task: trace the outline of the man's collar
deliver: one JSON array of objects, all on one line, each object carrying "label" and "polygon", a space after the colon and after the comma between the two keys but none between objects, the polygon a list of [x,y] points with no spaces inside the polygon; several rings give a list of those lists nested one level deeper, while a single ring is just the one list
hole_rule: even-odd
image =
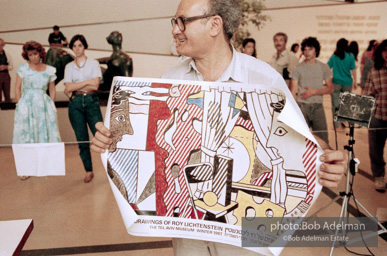
[{"label": "man's collar", "polygon": [[[284,56],[286,54],[287,50],[288,49],[284,49],[279,55],[280,56]],[[277,51],[277,55],[278,57],[278,53]]]},{"label": "man's collar", "polygon": [[240,57],[234,47],[232,47],[233,55],[232,59],[227,69],[226,70],[221,76],[219,80],[222,82],[227,82],[231,81],[236,82],[243,82],[243,72]]},{"label": "man's collar", "polygon": [[[218,81],[223,82],[227,82],[231,81],[238,82],[243,82],[242,65],[241,67],[240,61],[240,57],[234,47],[230,45],[230,46],[232,50],[233,56],[231,61],[225,72],[221,75]],[[187,66],[186,74],[194,70],[198,73],[199,73],[194,60],[195,59],[189,58],[188,59],[183,61],[189,61],[189,63]]]},{"label": "man's collar", "polygon": [[187,67],[186,73],[188,73],[192,71],[193,70],[194,70],[199,73],[199,72],[196,67],[196,65],[194,59],[190,58],[187,59],[183,61],[187,61],[188,62],[189,60],[189,63]]}]

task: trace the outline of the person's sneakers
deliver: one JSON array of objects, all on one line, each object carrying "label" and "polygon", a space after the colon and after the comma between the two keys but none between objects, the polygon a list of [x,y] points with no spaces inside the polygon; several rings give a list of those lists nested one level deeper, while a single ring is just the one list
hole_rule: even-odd
[{"label": "person's sneakers", "polygon": [[386,188],[386,185],[384,181],[384,177],[375,177],[375,187],[376,191],[381,192],[385,192]]}]

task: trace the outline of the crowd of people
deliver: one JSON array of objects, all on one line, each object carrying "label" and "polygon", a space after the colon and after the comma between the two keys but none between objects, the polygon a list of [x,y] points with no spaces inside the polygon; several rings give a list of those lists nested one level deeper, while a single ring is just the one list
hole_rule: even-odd
[{"label": "crowd of people", "polygon": [[[378,102],[371,126],[380,128],[384,127],[385,123],[374,120],[386,121],[387,117],[383,104],[383,90],[386,86],[383,74],[385,67],[375,66],[376,54],[383,54],[383,43],[379,44],[376,40],[371,40],[365,52],[358,59],[359,47],[356,41],[349,42],[344,38],[338,39],[336,49],[326,64],[318,60],[321,48],[319,41],[313,37],[305,38],[301,44],[296,43],[291,46],[291,51],[286,48],[288,38],[285,33],[279,32],[272,37],[276,51],[268,62],[284,79],[303,114],[308,125],[325,143],[329,144],[327,124],[322,103],[323,95],[328,94],[332,97],[332,115],[338,108],[340,92],[350,92],[358,86],[356,75],[356,70],[360,65],[360,86],[362,90],[362,94],[375,96]],[[44,49],[40,43],[33,41],[24,43],[22,56],[28,62],[22,64],[17,71],[15,86],[15,100],[17,104],[15,115],[13,143],[39,143],[60,141],[54,100],[56,92],[54,82],[56,68],[43,64],[46,54]],[[58,26],[54,26],[48,40],[51,47],[69,47],[75,54],[75,60],[66,66],[64,82],[65,86],[65,93],[69,95],[69,117],[79,145],[80,155],[86,171],[85,182],[90,182],[93,177],[89,145],[88,126],[94,135],[97,131],[94,125],[102,120],[97,92],[102,75],[97,61],[86,57],[85,52],[87,48],[86,39],[81,35],[75,35],[69,43]],[[375,138],[376,134],[370,130],[370,154],[375,181],[377,191],[384,191],[384,173],[379,170],[384,169],[383,148],[385,139]],[[0,91],[4,96],[4,102],[10,102],[10,79],[9,72],[13,67],[12,57],[4,51],[4,40],[0,38]],[[256,41],[252,38],[247,38],[243,41],[241,51],[245,54],[257,58]],[[207,77],[203,74],[203,79],[208,81],[215,80],[218,75],[212,66]],[[185,37],[185,24],[192,23],[196,18],[188,22],[176,20],[175,23]],[[377,87],[375,87],[375,70],[379,71]],[[175,37],[177,49],[179,49],[180,34]],[[334,128],[338,129],[343,123],[334,122]],[[379,136],[384,135],[385,131],[381,130]],[[194,58],[177,51],[183,56]],[[202,16],[207,19],[213,16]],[[175,25],[172,32],[175,36]],[[297,57],[300,48],[302,53]],[[39,101],[40,105],[32,104]],[[24,89],[22,94],[22,84]]]},{"label": "crowd of people", "polygon": [[[370,83],[367,79],[368,75],[374,68],[375,53],[378,46],[377,40],[371,40],[367,49],[358,60],[359,48],[356,41],[348,42],[344,37],[337,41],[336,49],[326,64],[318,60],[321,48],[319,41],[313,37],[305,38],[301,44],[296,43],[291,46],[291,51],[286,48],[288,38],[285,33],[279,32],[272,37],[276,51],[268,62],[284,79],[303,114],[308,125],[323,141],[329,144],[327,124],[322,103],[323,95],[327,94],[331,95],[333,116],[338,106],[340,92],[350,92],[358,86],[356,76],[356,70],[360,65],[360,86],[365,95],[371,95]],[[29,41],[23,47],[23,57],[28,62],[21,65],[17,71],[15,86],[15,100],[17,104],[15,118],[15,125],[13,143],[36,143],[60,141],[56,119],[55,100],[55,68],[43,64],[46,54],[42,45],[37,42]],[[65,93],[69,95],[69,117],[79,145],[80,155],[86,171],[85,182],[90,182],[93,176],[89,146],[88,128],[95,134],[95,124],[102,120],[97,91],[102,74],[97,61],[86,57],[85,52],[87,45],[86,39],[81,35],[75,35],[69,43],[67,39],[58,26],[54,26],[48,40],[51,47],[65,47],[69,45],[76,57],[74,61],[68,64],[65,69]],[[4,40],[0,38],[0,88],[4,95],[4,102],[10,102],[10,79],[9,72],[13,67],[12,57],[4,51]],[[243,53],[257,58],[256,41],[252,38],[247,38],[243,41],[241,50]],[[379,176],[384,176],[384,173],[374,171],[375,180],[380,184]],[[32,105],[36,100],[37,95],[40,95],[41,106]],[[215,75],[212,71],[204,80],[214,80]],[[370,134],[370,149],[375,142]],[[334,127],[339,128],[342,123],[334,122]],[[380,114],[376,116],[382,121],[385,117]],[[370,154],[372,160],[377,154],[374,152]],[[192,22],[174,22],[178,25]],[[41,108],[49,114],[42,114]],[[42,123],[48,129],[41,129]],[[22,83],[25,91],[21,94]],[[175,37],[178,46],[179,37]],[[382,184],[376,187],[381,190]],[[301,54],[297,57],[299,49]],[[32,123],[31,116],[35,119]],[[48,94],[42,94],[46,90]],[[376,161],[380,161],[380,155]]]},{"label": "crowd of people", "polygon": [[[339,107],[339,95],[344,92],[352,92],[361,86],[361,95],[373,96],[376,100],[376,109],[372,117],[369,128],[369,153],[375,189],[380,192],[385,192],[386,188],[385,178],[385,161],[383,157],[385,144],[387,137],[387,82],[386,73],[387,63],[386,40],[380,43],[376,40],[370,40],[368,46],[359,59],[359,47],[356,41],[349,41],[344,38],[339,39],[336,44],[336,49],[326,64],[318,60],[321,48],[319,41],[313,37],[305,38],[301,44],[301,53],[298,59],[297,54],[300,46],[297,42],[293,44],[290,51],[285,48],[288,38],[284,32],[274,34],[273,40],[276,51],[268,63],[283,76],[300,108],[307,123],[314,133],[329,144],[327,123],[323,106],[323,94],[331,95],[332,109],[332,118]],[[256,41],[252,38],[246,38],[242,44],[242,52],[256,58]],[[347,127],[344,123],[334,121],[333,125],[335,129]],[[360,63],[360,84],[358,84],[357,71]],[[298,61],[302,56],[302,62]],[[374,64],[377,59],[378,64]]]},{"label": "crowd of people", "polygon": [[[274,68],[283,76],[300,108],[307,123],[317,136],[329,144],[327,124],[323,107],[323,94],[331,95],[333,118],[339,106],[340,94],[344,92],[352,92],[358,88],[356,71],[359,66],[359,47],[356,41],[350,42],[344,38],[339,39],[336,44],[336,49],[326,64],[318,60],[321,46],[317,38],[311,37],[305,38],[301,44],[301,52],[302,60],[300,64],[296,55],[299,45],[293,44],[290,51],[286,50],[287,35],[281,32],[274,35],[274,46],[276,51],[269,63]],[[362,95],[373,96],[376,100],[376,109],[371,119],[369,133],[369,153],[375,189],[380,192],[385,192],[386,184],[384,180],[385,172],[384,148],[387,135],[387,80],[386,76],[387,60],[387,54],[386,41],[379,43],[375,40],[371,40],[367,49],[361,56],[360,63],[360,86]],[[335,129],[345,128],[345,124],[334,121],[333,125]]]}]

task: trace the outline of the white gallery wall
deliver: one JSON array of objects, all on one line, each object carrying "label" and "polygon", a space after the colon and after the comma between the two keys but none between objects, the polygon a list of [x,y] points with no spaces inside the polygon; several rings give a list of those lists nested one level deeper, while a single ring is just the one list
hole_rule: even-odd
[{"label": "white gallery wall", "polygon": [[[105,40],[111,31],[118,30],[123,34],[123,49],[131,53],[136,53],[170,55],[172,41],[170,19],[175,13],[179,0],[40,0],[36,1],[28,0],[0,0],[2,22],[0,24],[0,36],[7,42],[20,44],[30,40],[35,40],[47,45],[47,39],[53,25],[58,25],[69,41],[73,35],[80,33],[85,35],[88,41],[90,49],[103,50],[111,50],[111,46]],[[260,31],[251,26],[252,37],[257,41],[258,57],[267,62],[274,52],[272,37],[277,31],[283,31],[289,35],[288,47],[295,42],[301,42],[306,36],[316,36],[322,44],[321,60],[325,61],[334,51],[336,41],[341,37],[357,41],[363,51],[370,39],[382,39],[387,37],[387,15],[384,15],[387,9],[387,2],[377,2],[346,4],[334,4],[326,6],[319,6],[288,8],[281,9],[279,3],[287,1],[275,0],[277,8],[267,10],[263,12],[271,18]],[[273,0],[267,0],[273,7]],[[108,56],[108,53],[104,53],[100,56]],[[156,78],[160,75],[155,73]],[[313,2],[313,0],[303,2]]]},{"label": "white gallery wall", "polygon": [[[10,72],[12,80],[12,95],[17,67],[25,61],[21,58],[21,45],[29,40],[35,40],[47,46],[49,33],[52,33],[52,25],[58,25],[69,41],[74,34],[84,34],[88,41],[89,49],[86,54],[92,58],[108,57],[111,53],[111,46],[105,41],[111,31],[119,30],[123,35],[123,50],[127,51],[134,60],[134,77],[153,77],[158,78],[164,71],[178,63],[178,56],[171,56],[171,45],[172,41],[170,19],[174,15],[180,0],[0,0],[0,37],[6,41],[5,49],[14,59],[14,69]],[[251,26],[252,37],[257,41],[257,54],[260,59],[268,61],[274,52],[272,37],[276,32],[283,31],[289,35],[288,48],[295,42],[300,43],[304,37],[313,36],[318,38],[322,45],[321,60],[325,63],[334,50],[336,41],[342,37],[359,42],[362,53],[370,39],[381,40],[387,38],[387,14],[387,2],[376,2],[349,4],[337,4],[326,6],[300,7],[294,8],[281,8],[280,2],[286,3],[286,0],[266,0],[271,3],[276,2],[276,7],[263,12],[271,18],[260,31]],[[13,122],[13,110],[0,110],[0,145],[8,144],[12,142]],[[57,111],[63,141],[75,141],[67,115],[67,109]],[[63,95],[63,84],[58,84],[57,89],[59,99],[65,99]],[[315,0],[307,0],[306,4]]]},{"label": "white gallery wall", "polygon": [[[48,46],[48,36],[52,31],[52,25],[58,25],[69,41],[73,35],[80,33],[85,35],[88,41],[90,49],[111,51],[111,46],[105,41],[111,31],[118,30],[123,34],[123,49],[132,55],[137,54],[134,69],[134,76],[159,77],[164,70],[176,62],[169,58],[163,63],[161,56],[170,55],[172,41],[170,19],[175,13],[179,0],[40,0],[36,1],[28,0],[0,0],[0,14],[2,22],[0,24],[0,37],[10,43],[22,44],[29,40],[35,40]],[[387,9],[387,2],[376,2],[349,4],[334,4],[326,6],[319,6],[288,8],[281,8],[279,4],[281,0],[266,0],[272,6],[273,1],[277,4],[275,8],[263,12],[271,18],[260,31],[251,26],[252,37],[256,39],[258,56],[261,60],[268,61],[274,52],[272,37],[277,31],[283,31],[289,35],[288,47],[295,42],[300,43],[306,36],[316,36],[322,44],[321,60],[325,62],[334,51],[336,41],[342,37],[358,42],[362,52],[370,39],[382,39],[387,37],[387,15],[384,15]],[[20,54],[20,48],[12,48],[8,47],[16,61]],[[102,52],[94,56],[103,57],[109,56],[109,52]],[[135,65],[151,59],[148,65]],[[315,1],[311,0],[304,3]],[[144,58],[144,61],[138,59]]]},{"label": "white gallery wall", "polygon": [[52,31],[52,26],[56,25],[60,26],[62,31],[69,41],[74,34],[84,34],[91,48],[106,49],[110,51],[111,47],[107,44],[105,39],[111,31],[117,30],[121,32],[124,38],[123,49],[130,51],[156,53],[168,53],[171,40],[170,17],[174,16],[179,0],[64,0],[0,0],[0,13],[1,17],[0,30],[0,36],[9,42],[23,43],[29,40],[34,40],[48,45],[48,36]]}]

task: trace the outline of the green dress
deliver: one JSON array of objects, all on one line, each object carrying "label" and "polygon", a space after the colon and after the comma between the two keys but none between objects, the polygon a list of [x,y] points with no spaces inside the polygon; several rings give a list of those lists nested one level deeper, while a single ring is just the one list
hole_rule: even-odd
[{"label": "green dress", "polygon": [[46,92],[49,83],[56,79],[56,69],[48,65],[45,71],[38,72],[29,67],[28,62],[20,65],[17,74],[22,78],[24,91],[17,105],[15,113],[13,137],[13,144],[38,143],[60,142],[61,140],[58,128],[57,113],[54,102],[52,100]]}]

